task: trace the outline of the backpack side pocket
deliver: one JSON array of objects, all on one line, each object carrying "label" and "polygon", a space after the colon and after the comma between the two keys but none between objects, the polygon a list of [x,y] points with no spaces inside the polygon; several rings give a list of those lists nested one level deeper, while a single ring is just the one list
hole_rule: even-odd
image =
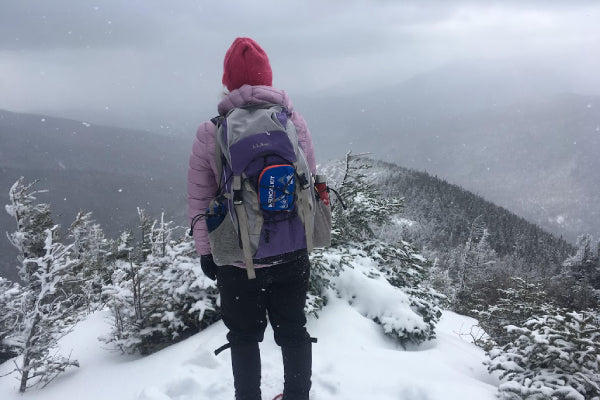
[{"label": "backpack side pocket", "polygon": [[239,245],[239,238],[233,222],[224,204],[213,201],[206,215],[206,221],[211,252],[215,264],[220,265],[230,265],[236,263],[243,262],[243,253]]},{"label": "backpack side pocket", "polygon": [[331,243],[332,216],[330,204],[318,199],[315,203],[315,215],[313,235],[313,246],[316,248],[330,247]]}]

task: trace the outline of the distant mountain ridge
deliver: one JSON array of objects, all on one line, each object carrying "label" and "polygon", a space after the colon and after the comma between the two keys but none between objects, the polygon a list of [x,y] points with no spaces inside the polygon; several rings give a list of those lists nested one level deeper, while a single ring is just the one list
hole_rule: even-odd
[{"label": "distant mountain ridge", "polygon": [[[114,236],[127,227],[135,226],[138,207],[146,209],[148,213],[157,216],[162,211],[180,225],[186,225],[186,168],[192,141],[144,132],[96,125],[84,122],[33,114],[20,114],[0,110],[0,196],[2,206],[8,203],[8,192],[11,186],[21,175],[28,181],[41,180],[36,186],[37,190],[48,189],[48,193],[39,194],[38,201],[50,203],[57,222],[67,229],[78,211],[92,211],[95,219],[100,223],[107,234]],[[6,239],[0,239],[0,274],[15,278],[13,266],[16,254]],[[2,208],[0,215],[0,234],[14,231],[15,223]]]},{"label": "distant mountain ridge", "polygon": [[[548,71],[530,71],[491,63],[447,66],[394,86],[348,95],[318,96],[312,99],[300,99],[300,106],[307,120],[320,129],[324,124],[327,129],[320,138],[320,156],[340,158],[344,149],[371,152],[374,157],[413,169],[424,171],[460,185],[573,242],[580,234],[589,233],[600,237],[600,161],[597,155],[600,148],[600,96],[553,92],[545,83],[561,78]],[[329,128],[328,120],[336,121]]]},{"label": "distant mountain ridge", "polygon": [[3,143],[0,149],[0,165],[28,169],[89,170],[113,173],[126,173],[138,176],[154,177],[159,176],[167,177],[176,176],[172,166],[181,166],[187,163],[186,157],[178,157],[188,152],[192,137],[187,141],[178,138],[141,131],[92,124],[85,122],[39,115],[15,113],[0,110],[0,133]]}]

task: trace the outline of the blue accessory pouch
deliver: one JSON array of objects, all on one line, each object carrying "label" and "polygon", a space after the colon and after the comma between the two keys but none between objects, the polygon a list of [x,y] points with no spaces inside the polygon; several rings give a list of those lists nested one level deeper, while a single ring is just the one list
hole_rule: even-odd
[{"label": "blue accessory pouch", "polygon": [[227,209],[225,204],[215,201],[213,201],[207,209],[206,216],[205,220],[206,220],[207,229],[209,233],[214,231],[223,221],[227,213]]},{"label": "blue accessory pouch", "polygon": [[266,168],[260,174],[258,183],[259,195],[259,202],[262,209],[266,211],[288,211],[292,210],[294,206],[295,180],[295,170],[292,165],[273,165]]}]

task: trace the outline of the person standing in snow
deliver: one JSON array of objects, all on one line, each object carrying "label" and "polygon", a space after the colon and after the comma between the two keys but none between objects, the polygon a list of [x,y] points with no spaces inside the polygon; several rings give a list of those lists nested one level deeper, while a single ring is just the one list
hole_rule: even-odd
[{"label": "person standing in snow", "polygon": [[[299,251],[290,262],[266,266],[256,266],[256,279],[249,280],[244,266],[217,266],[212,258],[206,223],[196,223],[192,229],[197,252],[200,256],[202,270],[211,279],[216,280],[221,299],[222,319],[229,330],[227,337],[230,347],[236,400],[260,400],[261,365],[259,344],[263,339],[268,317],[274,332],[275,341],[281,347],[284,369],[283,400],[308,400],[311,383],[312,345],[310,336],[305,328],[306,318],[304,310],[309,282],[310,267],[307,249]],[[272,71],[266,52],[251,38],[237,38],[225,54],[222,82],[227,90],[218,107],[219,114],[224,115],[233,108],[256,103],[282,104],[291,113],[291,120],[297,131],[299,144],[305,155],[312,174],[316,174],[316,164],[311,135],[302,116],[296,112],[286,92],[272,87]],[[188,213],[191,222],[196,216],[204,213],[217,192],[219,184],[217,180],[218,174],[215,158],[215,124],[207,120],[199,126],[193,145],[189,163],[188,182]]]}]

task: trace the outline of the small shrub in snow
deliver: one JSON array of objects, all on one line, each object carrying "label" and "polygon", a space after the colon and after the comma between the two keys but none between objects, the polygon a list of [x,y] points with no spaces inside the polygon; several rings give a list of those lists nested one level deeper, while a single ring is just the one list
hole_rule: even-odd
[{"label": "small shrub in snow", "polygon": [[82,307],[89,313],[102,307],[101,300],[101,292],[103,285],[109,282],[112,272],[111,247],[112,243],[106,238],[102,229],[92,218],[92,213],[79,212],[68,230],[68,238],[72,246],[72,253],[77,262],[74,269],[78,279],[74,284],[72,290],[80,293],[83,301]]},{"label": "small shrub in snow", "polygon": [[122,242],[119,247],[120,259],[116,262],[111,284],[105,285],[102,292],[105,300],[112,313],[113,321],[113,329],[110,335],[102,339],[108,343],[112,343],[124,352],[148,354],[167,346],[180,339],[187,334],[194,333],[216,321],[219,317],[216,305],[217,290],[213,283],[205,277],[195,256],[193,244],[187,237],[178,241],[171,238],[172,229],[169,222],[149,220],[140,210],[141,240],[134,244],[131,235],[125,234],[121,236]]},{"label": "small shrub in snow", "polygon": [[446,303],[447,299],[428,285],[428,274],[431,263],[417,251],[415,247],[404,241],[388,243],[380,241],[367,246],[366,250],[374,259],[380,270],[391,285],[401,289],[409,296],[411,307],[416,313],[422,316],[424,321],[428,324],[428,330],[419,341],[435,338],[435,327],[441,316],[441,306]]},{"label": "small shrub in snow", "polygon": [[596,312],[563,312],[556,310],[551,314],[532,318],[525,322],[522,327],[508,326],[506,328],[511,340],[503,346],[497,346],[488,352],[489,359],[487,363],[489,372],[498,371],[503,382],[499,388],[500,398],[505,399],[551,399],[600,400],[600,315]]},{"label": "small shrub in snow", "polygon": [[340,273],[344,267],[349,265],[352,259],[352,255],[348,248],[338,246],[324,249],[316,249],[310,254],[311,268],[311,274],[307,296],[306,312],[318,318],[318,313],[327,303],[327,293],[335,288],[334,280]]},{"label": "small shrub in snow", "polygon": [[435,337],[435,326],[441,316],[440,303],[444,298],[426,284],[429,262],[410,244],[392,237],[387,229],[382,229],[402,208],[402,199],[391,196],[381,196],[365,173],[370,167],[370,161],[362,156],[347,154],[339,190],[347,208],[343,209],[334,197],[332,247],[324,250],[319,250],[312,255],[313,270],[309,295],[308,311],[316,315],[318,311],[326,302],[326,295],[329,291],[347,300],[364,315],[382,326],[385,333],[404,345],[410,342],[417,344]]},{"label": "small shrub in snow", "polygon": [[440,316],[428,322],[414,305],[414,298],[404,290],[391,285],[372,258],[366,253],[357,251],[349,267],[344,268],[335,282],[335,286],[338,296],[346,300],[363,315],[381,325],[385,334],[395,339],[400,344],[404,346],[409,343],[417,344],[435,337],[434,326]]},{"label": "small shrub in snow", "polygon": [[485,349],[489,349],[492,345],[505,345],[513,339],[512,335],[504,328],[507,326],[521,326],[532,317],[538,315],[542,315],[551,310],[551,306],[547,302],[547,298],[545,293],[542,288],[542,284],[537,282],[528,282],[522,278],[514,276],[511,280],[512,286],[507,289],[498,289],[500,297],[496,304],[480,311],[475,312],[479,321],[479,326],[488,334],[491,341],[481,344]]}]

